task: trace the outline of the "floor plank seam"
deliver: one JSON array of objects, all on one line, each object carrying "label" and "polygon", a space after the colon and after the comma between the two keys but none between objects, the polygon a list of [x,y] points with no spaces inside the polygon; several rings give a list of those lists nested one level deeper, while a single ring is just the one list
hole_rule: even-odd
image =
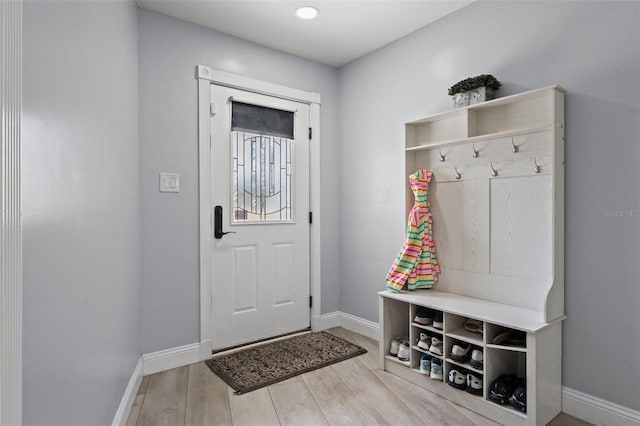
[{"label": "floor plank seam", "polygon": [[275,413],[278,420],[279,425],[282,425],[282,421],[279,414],[277,408],[276,410],[276,405],[273,400],[273,396],[271,392],[271,386],[268,386],[267,389],[270,399],[272,405]]},{"label": "floor plank seam", "polygon": [[143,408],[146,397],[147,393],[145,388],[145,392],[142,395],[142,399],[140,403],[140,407],[138,411],[138,415],[136,417],[134,426],[138,426],[139,418],[140,420],[140,415],[142,411],[142,406]]},{"label": "floor plank seam", "polygon": [[231,423],[232,426],[235,425],[236,421],[235,419],[234,421],[234,412],[232,408],[231,399],[232,394],[233,396],[233,389],[227,385],[227,399],[229,402],[229,404]]},{"label": "floor plank seam", "polygon": [[185,405],[183,420],[182,424],[185,426],[186,424],[187,416],[187,412],[189,408],[188,400],[189,390],[191,378],[191,366],[189,365],[186,370],[187,378],[184,401],[184,407]]},{"label": "floor plank seam", "polygon": [[233,418],[232,414],[231,403],[229,395],[229,387],[227,384],[226,400],[229,416],[230,421],[231,419],[231,423],[233,426]]},{"label": "floor plank seam", "polygon": [[318,408],[321,414],[327,425],[330,425],[329,419],[327,418],[326,414],[320,405],[308,384],[305,380],[304,374],[303,374],[301,375],[300,376],[302,381],[309,392],[309,394],[314,402]]}]

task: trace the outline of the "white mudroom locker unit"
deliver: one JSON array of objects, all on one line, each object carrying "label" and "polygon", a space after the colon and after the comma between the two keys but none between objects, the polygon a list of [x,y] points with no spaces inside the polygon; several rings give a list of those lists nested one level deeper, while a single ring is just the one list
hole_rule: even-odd
[{"label": "white mudroom locker unit", "polygon": [[[544,425],[561,412],[562,324],[564,318],[564,88],[553,86],[501,98],[412,121],[405,124],[406,176],[420,169],[430,169],[433,175],[428,191],[437,255],[441,268],[438,285],[425,291],[379,292],[381,329],[380,358],[381,368],[503,424]],[[488,396],[491,383],[505,373],[526,378],[526,413],[491,401]],[[421,332],[443,340],[443,380],[434,380],[420,373],[419,362],[426,350],[416,345]],[[447,373],[453,369],[472,374],[482,379],[483,391],[479,396],[447,385]],[[484,353],[484,365],[478,368],[450,358],[452,346],[461,342]],[[427,307],[443,313],[443,329],[413,322],[419,307]],[[411,346],[409,360],[400,360],[389,353],[391,340],[408,335]],[[525,344],[509,344],[495,341],[495,337],[509,331],[525,332]],[[481,333],[465,330],[464,323],[469,319],[481,321]],[[407,184],[406,213],[414,205],[414,196]]]}]

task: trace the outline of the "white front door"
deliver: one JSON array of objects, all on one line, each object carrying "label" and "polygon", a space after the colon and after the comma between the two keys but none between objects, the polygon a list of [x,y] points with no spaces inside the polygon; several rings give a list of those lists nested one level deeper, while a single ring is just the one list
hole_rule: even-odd
[{"label": "white front door", "polygon": [[213,349],[220,349],[307,328],[310,320],[309,285],[309,105],[211,84],[212,114],[211,119],[211,216],[214,233],[211,237]]}]

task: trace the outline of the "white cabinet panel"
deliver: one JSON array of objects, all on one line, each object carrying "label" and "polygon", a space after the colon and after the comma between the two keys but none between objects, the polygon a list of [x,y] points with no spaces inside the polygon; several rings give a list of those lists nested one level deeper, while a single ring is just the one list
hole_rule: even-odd
[{"label": "white cabinet panel", "polygon": [[463,269],[467,271],[489,273],[489,251],[490,243],[489,238],[490,234],[489,227],[490,223],[489,214],[489,179],[482,180],[468,180],[463,182],[464,188],[464,226]]},{"label": "white cabinet panel", "polygon": [[446,182],[444,183],[433,183],[430,188],[431,211],[433,218],[433,233],[436,245],[436,251],[439,262],[442,266],[457,269],[462,269],[464,264],[463,260],[464,228],[464,186],[462,182]]},{"label": "white cabinet panel", "polygon": [[541,176],[497,179],[491,180],[491,273],[540,280],[552,280],[552,250],[552,177],[548,175]]}]

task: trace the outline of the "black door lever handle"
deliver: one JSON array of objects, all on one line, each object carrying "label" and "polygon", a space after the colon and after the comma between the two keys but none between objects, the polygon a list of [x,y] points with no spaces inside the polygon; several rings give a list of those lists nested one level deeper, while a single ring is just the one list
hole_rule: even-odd
[{"label": "black door lever handle", "polygon": [[227,232],[223,232],[223,210],[222,206],[217,205],[214,209],[214,237],[217,239],[221,239],[224,235],[232,233],[237,233],[232,231]]}]

